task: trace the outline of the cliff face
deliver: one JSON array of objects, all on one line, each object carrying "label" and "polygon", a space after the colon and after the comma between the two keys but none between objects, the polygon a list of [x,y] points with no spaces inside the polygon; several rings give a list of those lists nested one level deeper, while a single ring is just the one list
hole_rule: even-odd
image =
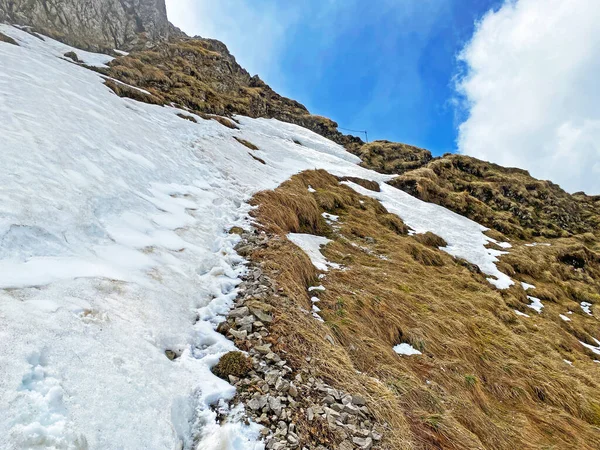
[{"label": "cliff face", "polygon": [[176,29],[168,23],[165,0],[0,0],[0,21],[33,27],[41,33],[51,36],[71,45],[89,50],[128,49],[148,41],[153,42],[165,39]]}]

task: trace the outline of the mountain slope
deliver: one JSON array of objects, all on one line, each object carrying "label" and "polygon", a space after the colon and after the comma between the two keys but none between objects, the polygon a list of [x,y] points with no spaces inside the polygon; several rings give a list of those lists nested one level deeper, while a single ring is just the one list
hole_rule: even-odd
[{"label": "mountain slope", "polygon": [[[136,47],[128,56],[89,53],[22,29],[0,24],[0,186],[0,408],[8,418],[0,421],[0,448],[185,449],[335,448],[428,449],[599,448],[600,402],[598,383],[600,272],[597,198],[569,194],[518,169],[507,169],[456,154],[433,159],[427,150],[384,141],[368,144],[339,132],[334,121],[311,115],[302,104],[282,97],[240,67],[224,45],[214,40],[170,34],[162,2],[114,3],[107,0],[78,3],[92,18],[90,30],[81,29],[80,15],[64,17],[38,8],[47,2],[0,2],[1,19],[31,25],[86,48]],[[252,356],[252,370],[223,380],[210,371],[238,346]],[[288,372],[306,398],[281,393],[286,382],[274,374]],[[114,41],[109,29],[116,24],[119,30]],[[262,280],[263,286],[250,285],[248,280]],[[69,1],[59,4],[74,12]]]}]

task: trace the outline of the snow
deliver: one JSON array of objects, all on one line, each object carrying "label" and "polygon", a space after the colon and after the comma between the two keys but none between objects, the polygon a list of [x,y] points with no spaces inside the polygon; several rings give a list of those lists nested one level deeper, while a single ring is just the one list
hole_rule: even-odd
[{"label": "snow", "polygon": [[333,268],[339,268],[339,265],[328,261],[322,254],[320,249],[332,241],[324,237],[309,234],[289,233],[287,236],[289,240],[302,249],[308,256],[315,267],[319,270],[324,271],[328,271],[330,267]]},{"label": "snow", "polygon": [[559,316],[562,320],[566,322],[570,322],[571,320],[570,318],[565,315],[561,314]]},{"label": "snow", "polygon": [[[225,408],[225,402],[235,395],[235,389],[209,371],[223,354],[236,347],[215,330],[233,304],[244,268],[244,260],[233,250],[240,237],[226,233],[230,227],[250,225],[248,201],[255,192],[276,187],[297,172],[318,168],[339,176],[359,177],[380,183],[382,202],[418,232],[433,231],[450,243],[446,251],[476,264],[501,287],[513,282],[494,266],[499,252],[486,249],[485,228],[436,205],[427,204],[385,184],[391,177],[359,167],[360,159],[329,140],[300,127],[275,120],[238,117],[240,130],[231,130],[211,120],[195,123],[177,118],[178,109],[145,104],[117,97],[103,82],[102,76],[64,59],[64,52],[73,51],[88,64],[102,66],[113,58],[71,48],[47,38],[44,42],[14,27],[0,24],[0,31],[18,41],[20,46],[0,43],[0,281],[0,410],[5,420],[0,421],[0,448],[39,448],[261,450],[260,426],[242,421],[240,407],[226,412],[227,419],[221,424],[213,407]],[[326,238],[305,235],[299,239],[317,263],[332,267],[319,251]],[[256,143],[265,165],[251,159],[233,136]],[[164,350],[175,350],[180,357],[171,362]]]},{"label": "snow", "polygon": [[322,217],[323,217],[329,222],[338,222],[339,218],[339,216],[330,214],[325,212],[323,214],[322,212]]},{"label": "snow", "polygon": [[327,289],[322,285],[318,285],[320,286],[313,286],[309,287],[308,291],[310,292],[317,291],[324,291]]},{"label": "snow", "polygon": [[314,193],[317,191],[313,188],[311,188],[313,187],[309,185],[308,188],[308,192],[310,193]]},{"label": "snow", "polygon": [[572,366],[573,364],[574,363],[566,359],[562,360],[567,364]]},{"label": "snow", "polygon": [[526,291],[530,289],[535,289],[535,286],[524,282],[521,282],[521,284],[524,290]]},{"label": "snow", "polygon": [[532,301],[532,303],[526,306],[536,311],[540,315],[544,306],[541,301],[540,299],[534,297],[528,296],[527,297],[528,299]]},{"label": "snow", "polygon": [[419,355],[423,354],[421,352],[417,350],[409,344],[405,343],[403,343],[393,347],[393,349],[397,354],[402,355],[408,356],[415,355]]},{"label": "snow", "polygon": [[[36,54],[42,53],[46,56],[53,56],[65,59],[64,54],[70,52],[75,52],[79,60],[89,66],[102,67],[107,67],[107,64],[115,58],[107,55],[88,52],[83,50],[72,47],[43,35],[43,42],[37,37],[23,31],[18,28],[0,23],[0,31],[6,35],[16,40],[20,46],[26,49],[36,50]],[[72,62],[70,59],[67,60]]]},{"label": "snow", "polygon": [[581,302],[581,307],[585,314],[592,316],[593,315],[591,311],[592,304],[588,302]]},{"label": "snow", "polygon": [[506,289],[515,283],[507,275],[499,271],[495,264],[504,252],[486,248],[487,243],[496,241],[484,234],[487,228],[440,206],[434,204],[423,202],[386,184],[381,184],[381,192],[374,192],[351,182],[343,182],[363,195],[372,197],[380,201],[387,210],[401,217],[405,224],[419,234],[429,231],[441,237],[447,242],[448,246],[442,249],[453,256],[463,258],[479,267],[486,274],[491,276],[487,280],[499,289]]},{"label": "snow", "polygon": [[549,243],[528,243],[530,244],[525,244],[526,247],[530,247],[545,246],[551,246],[551,244]]},{"label": "snow", "polygon": [[530,317],[529,315],[521,312],[522,311],[515,310],[513,311],[517,314],[516,315],[528,318]]},{"label": "snow", "polygon": [[589,349],[594,353],[600,355],[600,341],[594,338],[595,343],[596,341],[597,346],[595,346],[585,343],[581,341],[580,342],[583,346]]}]

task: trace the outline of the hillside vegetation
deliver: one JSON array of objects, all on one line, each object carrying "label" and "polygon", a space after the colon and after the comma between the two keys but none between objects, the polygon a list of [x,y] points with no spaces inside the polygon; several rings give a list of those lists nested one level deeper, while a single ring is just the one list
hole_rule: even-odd
[{"label": "hillside vegetation", "polygon": [[[599,322],[581,309],[580,301],[598,302],[600,256],[585,246],[598,244],[591,234],[576,244],[572,240],[557,241],[551,246],[530,247],[519,241],[502,260],[502,267],[517,279],[537,286],[527,292],[519,283],[506,291],[495,290],[478,271],[436,248],[445,243],[433,234],[409,236],[404,225],[373,199],[361,196],[324,171],[299,174],[274,191],[255,195],[256,219],[273,236],[268,247],[257,251],[250,257],[262,262],[285,293],[285,303],[272,305],[276,308],[277,349],[285,351],[297,367],[309,364],[336,387],[363,394],[374,406],[377,419],[388,425],[383,448],[462,449],[536,449],[543,448],[594,449],[600,447],[600,398],[597,356],[580,342],[597,347],[594,337],[600,336]],[[343,266],[343,270],[332,270],[321,280],[306,255],[285,238],[288,231],[324,235],[333,241],[324,252],[328,259]],[[311,303],[308,287],[321,284],[327,289],[319,295],[322,323],[306,313]],[[391,348],[405,342],[424,354],[417,356],[399,356]],[[545,306],[540,315],[528,307],[528,295],[539,297]],[[339,221],[329,225],[322,217],[323,212],[339,216]],[[308,185],[316,192],[306,195]]]}]

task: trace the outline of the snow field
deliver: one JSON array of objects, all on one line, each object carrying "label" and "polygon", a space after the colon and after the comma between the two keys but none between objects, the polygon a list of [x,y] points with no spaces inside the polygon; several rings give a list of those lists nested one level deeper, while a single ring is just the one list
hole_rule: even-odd
[{"label": "snow field", "polygon": [[[234,301],[245,263],[233,250],[239,238],[225,232],[234,225],[248,227],[248,199],[257,191],[274,188],[297,172],[320,167],[336,175],[362,177],[382,184],[381,202],[418,232],[434,231],[449,243],[447,251],[478,265],[500,288],[512,282],[494,266],[498,254],[484,247],[491,240],[483,235],[484,227],[435,205],[429,205],[382,183],[391,178],[357,166],[359,159],[332,142],[305,129],[273,120],[238,117],[241,130],[230,130],[214,121],[199,120],[198,124],[177,117],[178,109],[149,105],[116,97],[99,75],[63,59],[63,53],[74,49],[47,38],[44,42],[14,27],[0,24],[0,31],[18,40],[20,46],[0,44],[0,272],[0,448],[113,449],[148,449],[259,450],[259,426],[240,423],[241,408],[226,411],[225,402],[235,394],[233,387],[209,371],[233,344],[215,331]],[[267,165],[252,160],[234,135],[259,146],[257,154]],[[111,57],[74,50],[87,64],[102,65]],[[320,237],[303,238],[315,258],[319,257]],[[220,425],[211,404],[224,410],[229,419]],[[171,362],[164,350],[172,350],[179,356]]]}]

